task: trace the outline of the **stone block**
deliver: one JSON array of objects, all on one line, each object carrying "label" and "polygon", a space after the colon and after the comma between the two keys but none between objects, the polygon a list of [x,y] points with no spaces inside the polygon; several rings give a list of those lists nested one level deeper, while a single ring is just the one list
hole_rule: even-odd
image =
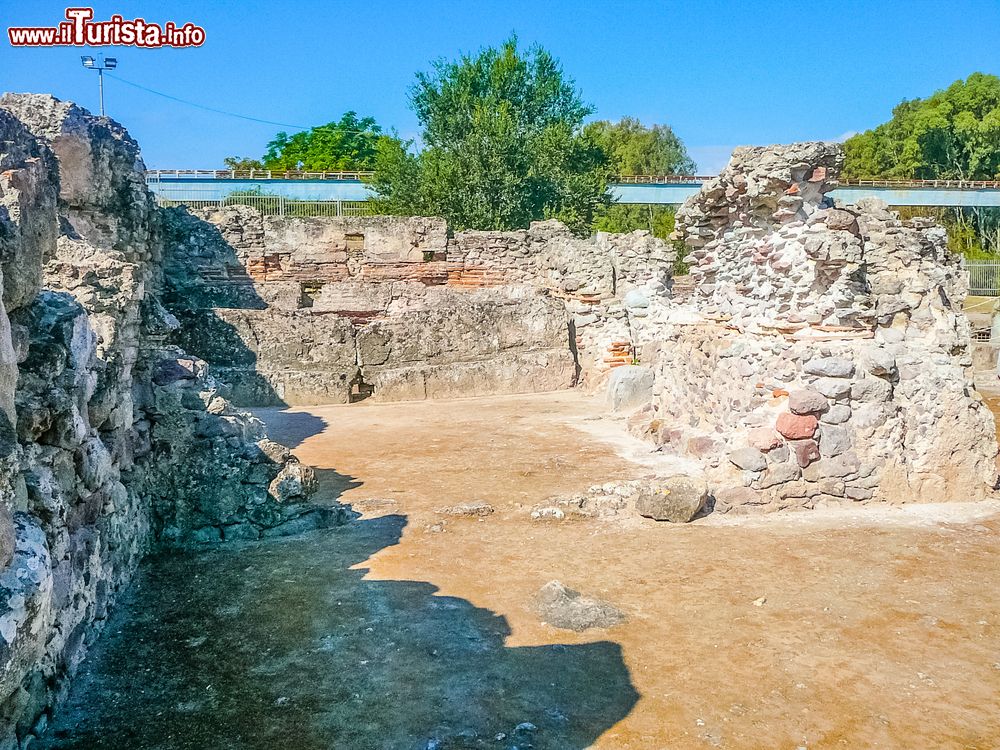
[{"label": "stone block", "polygon": [[799,440],[811,438],[815,433],[818,423],[817,418],[811,414],[801,415],[787,413],[783,413],[778,416],[775,428],[781,435],[790,440]]},{"label": "stone block", "polygon": [[728,454],[729,461],[738,467],[745,470],[754,472],[763,471],[767,466],[767,460],[760,450],[750,447],[734,450]]},{"label": "stone block", "polygon": [[788,396],[788,405],[791,412],[798,415],[816,414],[825,411],[828,407],[828,402],[826,397],[816,389],[808,388],[792,390]]},{"label": "stone block", "polygon": [[820,458],[820,450],[815,440],[808,439],[806,440],[794,440],[789,443],[797,464],[801,467],[805,467]]},{"label": "stone block", "polygon": [[851,360],[839,357],[822,357],[807,361],[803,366],[804,371],[809,374],[823,377],[840,378],[847,378],[854,374],[855,365]]},{"label": "stone block", "polygon": [[708,497],[708,491],[704,484],[687,478],[680,477],[662,481],[654,488],[642,490],[633,498],[636,510],[639,515],[657,520],[683,523],[693,520],[703,509]]}]

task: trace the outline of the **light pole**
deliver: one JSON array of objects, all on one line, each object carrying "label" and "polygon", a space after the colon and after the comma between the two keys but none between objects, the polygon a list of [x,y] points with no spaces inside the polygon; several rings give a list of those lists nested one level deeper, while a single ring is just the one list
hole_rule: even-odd
[{"label": "light pole", "polygon": [[105,116],[103,78],[103,74],[105,70],[111,70],[117,67],[117,58],[105,58],[103,54],[99,54],[96,60],[93,56],[86,55],[81,57],[82,65],[86,68],[99,71],[99,79],[100,111],[101,116]]}]

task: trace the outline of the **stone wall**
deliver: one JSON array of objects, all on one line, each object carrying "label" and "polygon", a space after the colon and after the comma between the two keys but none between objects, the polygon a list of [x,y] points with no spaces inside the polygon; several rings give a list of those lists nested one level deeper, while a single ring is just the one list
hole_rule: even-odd
[{"label": "stone wall", "polygon": [[236,206],[192,212],[182,208],[168,210],[166,243],[167,305],[182,323],[178,341],[189,351],[209,360],[242,404],[339,403],[370,394],[376,400],[439,398],[571,388],[579,376],[587,382],[632,359],[630,320],[643,316],[648,297],[667,293],[674,254],[670,246],[644,232],[579,239],[557,221],[539,222],[522,231],[449,233],[443,220],[424,218],[267,218],[251,207]]},{"label": "stone wall", "polygon": [[142,555],[155,544],[258,537],[336,522],[339,510],[305,503],[315,483],[312,471],[263,435],[261,422],[231,406],[204,363],[167,341],[178,322],[162,307],[159,214],[145,186],[138,148],[120,125],[48,96],[6,95],[0,102],[0,257],[3,266],[4,297],[0,312],[0,660],[0,748],[26,747],[41,731],[120,591],[129,581]]},{"label": "stone wall", "polygon": [[769,509],[869,501],[936,501],[981,499],[995,487],[997,447],[992,416],[972,386],[969,325],[960,308],[966,292],[957,259],[947,253],[944,230],[925,219],[903,221],[876,200],[835,207],[825,196],[835,185],[843,154],[837,144],[814,143],[737,150],[726,169],[678,212],[678,235],[690,245],[695,287],[687,303],[654,303],[642,341],[642,360],[654,373],[652,405],[634,420],[639,429],[669,450],[701,458],[719,511],[757,506]]}]

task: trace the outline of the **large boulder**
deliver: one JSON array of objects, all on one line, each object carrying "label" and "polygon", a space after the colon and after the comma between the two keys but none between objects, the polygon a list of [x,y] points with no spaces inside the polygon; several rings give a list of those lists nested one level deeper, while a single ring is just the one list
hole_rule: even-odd
[{"label": "large boulder", "polygon": [[678,477],[665,480],[641,491],[633,498],[636,510],[639,515],[661,521],[680,523],[690,522],[703,510],[708,498],[708,492],[704,483],[683,477]]}]

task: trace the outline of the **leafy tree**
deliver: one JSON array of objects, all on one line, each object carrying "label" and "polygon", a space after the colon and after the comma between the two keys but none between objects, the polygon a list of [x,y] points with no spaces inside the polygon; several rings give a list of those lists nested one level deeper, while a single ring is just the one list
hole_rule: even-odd
[{"label": "leafy tree", "polygon": [[349,110],[339,120],[291,135],[280,131],[267,146],[267,151],[263,157],[264,168],[274,170],[339,171],[364,171],[374,168],[379,141],[390,136],[384,136],[380,127],[372,117],[359,118],[355,112]]},{"label": "leafy tree", "polygon": [[246,157],[238,157],[233,156],[225,157],[223,161],[227,169],[238,171],[261,170],[265,169],[262,161]]},{"label": "leafy tree", "polygon": [[607,182],[610,172],[606,153],[582,131],[582,121],[591,111],[553,56],[538,46],[519,51],[516,36],[495,47],[451,61],[438,60],[429,72],[419,73],[410,93],[410,103],[422,127],[423,151],[413,154],[410,144],[384,144],[379,148],[373,185],[382,210],[392,213],[443,215],[456,228],[509,229],[526,227],[533,219],[559,218],[578,231],[588,231],[596,208],[608,204]]},{"label": "leafy tree", "polygon": [[635,118],[626,117],[615,123],[608,121],[596,121],[587,125],[584,132],[608,154],[616,174],[622,176],[647,175],[694,174],[695,164],[688,154],[684,144],[669,126],[655,124],[648,127]]},{"label": "leafy tree", "polygon": [[[635,118],[624,118],[618,122],[598,121],[587,125],[584,132],[603,148],[609,156],[616,176],[641,175],[694,174],[695,166],[684,145],[668,125],[645,126]],[[613,204],[598,210],[592,227],[596,231],[623,232],[645,229],[657,237],[667,240],[674,227],[675,207],[664,205]],[[686,267],[678,266],[677,272],[686,272]]]},{"label": "leafy tree", "polygon": [[845,144],[845,176],[853,178],[948,179],[1000,179],[1000,77],[975,73],[924,99],[905,100],[894,108],[892,118],[882,125],[848,139]]},{"label": "leafy tree", "polygon": [[[975,73],[924,99],[905,100],[894,108],[892,118],[880,126],[850,138],[845,144],[845,176],[851,178],[874,179],[883,178],[906,179],[1000,179],[1000,77]],[[978,208],[954,208],[934,210],[918,210],[920,215],[933,215],[948,229],[950,249],[969,257],[995,257],[1000,251],[1000,210]],[[911,216],[915,211],[903,212]]]}]

